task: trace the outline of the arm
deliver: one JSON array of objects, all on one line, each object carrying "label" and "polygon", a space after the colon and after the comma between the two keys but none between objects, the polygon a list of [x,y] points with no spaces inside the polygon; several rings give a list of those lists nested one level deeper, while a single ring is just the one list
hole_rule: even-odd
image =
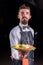
[{"label": "arm", "polygon": [[22,55],[20,51],[19,52],[11,47],[19,43],[19,40],[16,34],[18,33],[13,32],[15,33],[11,32],[10,33],[9,37],[10,41],[10,45],[11,51],[11,56],[10,56],[13,61],[13,57],[15,59],[21,59],[22,57]]},{"label": "arm", "polygon": [[12,46],[16,45],[17,43],[18,45],[18,39],[15,32],[13,33],[14,32],[10,32],[9,36],[10,42],[11,54],[11,59],[15,58],[18,59],[18,51],[12,48]]}]

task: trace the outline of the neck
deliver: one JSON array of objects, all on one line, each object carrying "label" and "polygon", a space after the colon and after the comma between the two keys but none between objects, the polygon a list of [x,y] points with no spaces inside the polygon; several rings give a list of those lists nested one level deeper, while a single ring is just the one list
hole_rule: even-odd
[{"label": "neck", "polygon": [[21,24],[24,26],[28,26],[28,22],[27,24],[22,24],[20,21],[20,25]]}]

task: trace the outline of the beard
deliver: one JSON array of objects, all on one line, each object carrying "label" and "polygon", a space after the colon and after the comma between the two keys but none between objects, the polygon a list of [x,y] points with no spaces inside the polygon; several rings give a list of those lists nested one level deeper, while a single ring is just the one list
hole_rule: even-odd
[{"label": "beard", "polygon": [[23,19],[22,24],[26,25],[27,23],[28,25],[28,21],[24,20]]}]

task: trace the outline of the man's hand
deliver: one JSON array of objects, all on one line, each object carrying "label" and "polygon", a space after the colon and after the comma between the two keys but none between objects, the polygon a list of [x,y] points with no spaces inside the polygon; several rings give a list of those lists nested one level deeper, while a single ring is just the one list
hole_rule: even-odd
[{"label": "man's hand", "polygon": [[26,57],[28,56],[28,52],[24,53],[20,51],[19,50],[19,55],[18,53],[19,59],[27,58]]},{"label": "man's hand", "polygon": [[19,51],[18,54],[20,61],[23,57],[23,55],[21,51]]},{"label": "man's hand", "polygon": [[23,58],[26,58],[28,56],[28,52],[25,53]]}]

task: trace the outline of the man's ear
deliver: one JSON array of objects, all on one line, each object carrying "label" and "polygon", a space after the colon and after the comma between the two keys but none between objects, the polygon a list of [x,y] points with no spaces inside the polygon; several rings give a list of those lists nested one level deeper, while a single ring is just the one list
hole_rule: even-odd
[{"label": "man's ear", "polygon": [[19,18],[19,13],[17,16],[18,20]]}]

